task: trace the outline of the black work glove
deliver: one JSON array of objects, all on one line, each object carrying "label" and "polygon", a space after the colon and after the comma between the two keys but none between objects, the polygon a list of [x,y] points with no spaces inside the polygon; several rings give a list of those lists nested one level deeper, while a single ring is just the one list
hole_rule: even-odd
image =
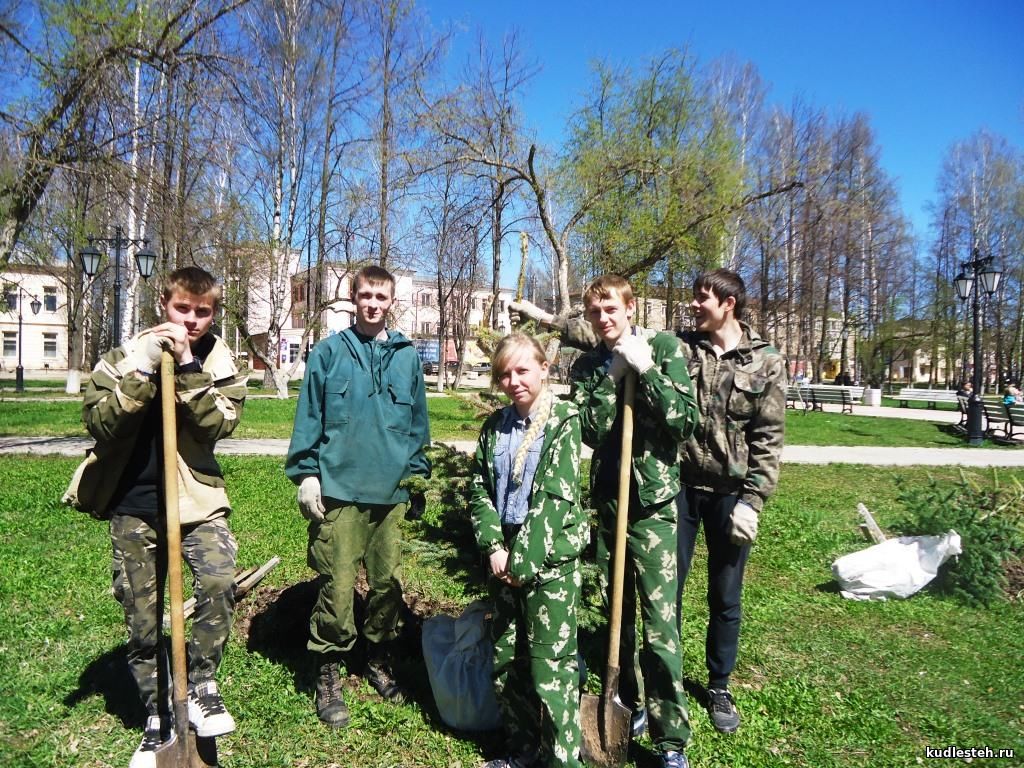
[{"label": "black work glove", "polygon": [[420,492],[418,493],[411,493],[409,499],[409,503],[406,515],[407,519],[417,521],[421,519],[425,510],[426,502],[424,493]]}]

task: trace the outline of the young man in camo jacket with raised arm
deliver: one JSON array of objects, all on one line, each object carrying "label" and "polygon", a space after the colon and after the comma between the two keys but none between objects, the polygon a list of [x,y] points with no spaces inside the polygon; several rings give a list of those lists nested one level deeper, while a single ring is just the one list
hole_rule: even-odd
[{"label": "young man in camo jacket with raised arm", "polygon": [[167,321],[144,331],[102,357],[94,369],[84,397],[83,421],[96,442],[94,452],[80,467],[64,500],[99,517],[109,517],[114,558],[112,590],[124,609],[129,635],[126,657],[148,716],[143,737],[129,768],[156,766],[156,751],[174,740],[173,716],[169,706],[170,680],[166,654],[161,651],[160,603],[167,566],[161,461],[162,441],[159,370],[163,348],[170,349],[175,361],[174,380],[177,424],[178,476],[182,554],[194,577],[196,605],[188,651],[188,717],[198,736],[209,737],[231,733],[236,726],[220,695],[215,678],[230,630],[234,605],[234,575],[237,545],[226,521],[231,510],[213,448],[217,441],[230,435],[239,422],[246,395],[246,376],[238,371],[228,346],[210,331],[220,300],[220,288],[213,276],[198,267],[185,267],[168,274],[160,301]]},{"label": "young man in camo jacket with raised arm", "polygon": [[626,550],[626,563],[622,604],[623,616],[620,640],[620,697],[635,710],[643,706],[633,661],[637,649],[635,620],[638,603],[644,632],[638,659],[650,721],[651,738],[665,768],[688,768],[685,749],[691,734],[683,684],[678,624],[674,602],[677,590],[677,528],[674,502],[680,490],[677,446],[690,435],[696,422],[696,407],[684,356],[673,333],[648,333],[631,325],[636,305],[630,284],[619,275],[606,275],[595,280],[584,293],[585,316],[601,342],[578,359],[572,367],[572,398],[579,407],[584,441],[594,449],[591,471],[592,501],[598,512],[599,532],[597,558],[605,584],[610,585],[612,553],[615,547],[619,465],[622,441],[622,393],[625,375],[637,376]]}]

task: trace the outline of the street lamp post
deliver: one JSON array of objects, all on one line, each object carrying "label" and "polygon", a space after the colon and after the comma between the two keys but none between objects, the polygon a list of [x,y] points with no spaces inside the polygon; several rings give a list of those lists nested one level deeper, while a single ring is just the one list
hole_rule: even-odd
[{"label": "street lamp post", "polygon": [[847,363],[847,344],[850,333],[848,325],[844,324],[841,333],[841,349],[840,372],[839,374],[841,383],[846,385],[848,376],[846,369]]},{"label": "street lamp post", "polygon": [[988,296],[992,296],[998,289],[1001,273],[994,263],[994,256],[981,257],[975,247],[970,261],[963,262],[961,271],[954,280],[954,286],[959,297],[965,301],[969,296],[972,301],[973,327],[973,391],[969,400],[968,411],[968,441],[971,446],[980,446],[983,440],[982,417],[983,410],[981,397],[982,379],[982,365],[980,306],[979,296],[982,289],[974,287],[979,281]]},{"label": "street lamp post", "polygon": [[22,312],[25,295],[32,295],[32,300],[30,306],[34,315],[38,315],[42,305],[37,296],[31,294],[27,294],[19,284],[18,289],[18,336],[17,340],[18,352],[18,360],[16,368],[16,381],[15,392],[24,392],[24,370],[22,362],[23,336],[23,316]]},{"label": "street lamp post", "polygon": [[120,347],[121,335],[121,251],[129,245],[140,245],[144,247],[136,251],[135,258],[140,275],[145,280],[152,275],[156,260],[156,254],[148,248],[149,238],[130,238],[125,236],[122,227],[117,225],[114,238],[96,237],[87,237],[88,245],[80,250],[79,256],[83,270],[88,277],[93,277],[98,271],[101,253],[96,247],[96,243],[112,245],[115,251],[114,262],[115,275],[114,282],[114,307],[112,323],[112,347]]}]

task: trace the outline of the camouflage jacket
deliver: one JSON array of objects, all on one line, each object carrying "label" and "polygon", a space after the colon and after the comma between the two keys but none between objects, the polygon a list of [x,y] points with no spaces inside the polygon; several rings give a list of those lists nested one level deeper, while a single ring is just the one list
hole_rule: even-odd
[{"label": "camouflage jacket", "polygon": [[[509,573],[522,583],[547,581],[564,573],[580,555],[589,540],[589,523],[580,503],[578,474],[581,454],[580,418],[574,403],[556,400],[544,430],[539,462],[533,481],[528,515],[510,547]],[[495,502],[496,490],[495,452],[498,430],[504,414],[499,410],[488,417],[481,430],[473,464],[473,482],[470,507],[475,537],[480,550],[487,554],[504,545],[504,538]]]},{"label": "camouflage jacket", "polygon": [[[655,333],[642,329],[636,329],[650,341],[655,365],[638,377],[632,450],[632,469],[641,503],[645,506],[660,504],[675,497],[679,491],[678,445],[689,437],[696,425],[697,409],[685,357],[681,351],[678,339],[670,333]],[[573,387],[571,397],[580,409],[584,441],[595,449],[591,470],[591,485],[597,496],[614,498],[621,441],[621,408],[619,399],[622,383],[617,388],[606,372],[611,354],[602,343],[578,358],[572,369]]]},{"label": "camouflage jacket", "polygon": [[[781,354],[747,325],[742,322],[743,336],[736,348],[718,358],[705,334],[693,331],[679,332],[691,379],[695,382],[700,421],[691,437],[681,447],[681,480],[686,485],[722,494],[736,494],[758,512],[774,491],[778,479],[784,438],[786,370]],[[585,349],[592,348],[597,342],[589,323],[582,318],[555,318],[567,344]]]},{"label": "camouflage jacket", "polygon": [[[214,343],[199,372],[177,373],[175,379],[177,428],[179,509],[182,523],[189,524],[209,520],[231,512],[222,472],[214,456],[214,443],[231,434],[239,422],[247,391],[247,379],[236,367],[230,350],[220,338],[214,337]],[[64,498],[64,502],[98,517],[109,517],[108,505],[117,488],[129,454],[135,449],[138,429],[150,407],[160,408],[156,379],[135,374],[133,356],[139,335],[103,356],[94,368],[84,398],[82,416],[85,426],[97,443],[79,467]]]}]

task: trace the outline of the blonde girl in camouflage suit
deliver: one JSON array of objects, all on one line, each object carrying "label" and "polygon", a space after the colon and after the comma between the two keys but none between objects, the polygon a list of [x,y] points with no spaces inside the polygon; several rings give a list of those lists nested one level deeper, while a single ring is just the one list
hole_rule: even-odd
[{"label": "blonde girl in camouflage suit", "polygon": [[471,510],[477,544],[489,560],[491,595],[496,607],[493,625],[495,687],[508,739],[506,756],[485,763],[485,768],[532,768],[536,766],[581,766],[576,614],[581,583],[579,557],[587,541],[588,523],[579,502],[578,470],[581,450],[581,430],[578,412],[572,403],[556,401],[548,385],[549,364],[538,341],[524,334],[514,334],[501,340],[492,359],[492,380],[513,402],[490,416],[482,428],[475,457]]}]

